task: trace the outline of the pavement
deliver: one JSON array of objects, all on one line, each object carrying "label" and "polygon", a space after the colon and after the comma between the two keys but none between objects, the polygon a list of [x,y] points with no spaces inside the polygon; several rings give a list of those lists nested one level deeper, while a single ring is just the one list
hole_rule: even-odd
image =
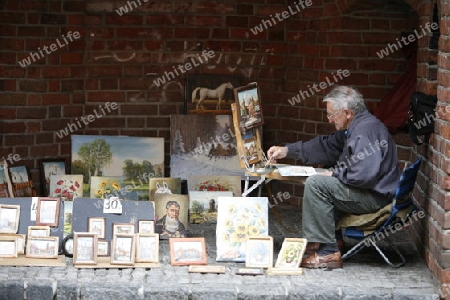
[{"label": "pavement", "polygon": [[[67,267],[0,267],[0,299],[28,299],[32,300],[49,299],[206,299],[344,299],[439,299],[438,284],[427,267],[424,260],[415,248],[406,231],[394,233],[393,240],[406,258],[407,264],[400,268],[395,269],[387,265],[375,250],[370,249],[356,255],[344,263],[344,268],[331,270],[323,269],[304,269],[303,275],[288,276],[260,275],[252,276],[235,274],[236,270],[245,266],[245,263],[225,262],[216,262],[215,232],[216,224],[189,224],[189,237],[205,236],[208,255],[208,265],[222,265],[226,267],[225,274],[188,273],[188,266],[171,266],[168,240],[160,240],[160,267],[144,268],[80,269],[73,267],[71,258],[66,257]],[[269,233],[274,239],[274,262],[285,237],[301,237],[301,213],[293,207],[277,206],[282,222],[287,228],[283,227],[272,212],[269,213]],[[346,240],[348,246],[354,242]]]}]

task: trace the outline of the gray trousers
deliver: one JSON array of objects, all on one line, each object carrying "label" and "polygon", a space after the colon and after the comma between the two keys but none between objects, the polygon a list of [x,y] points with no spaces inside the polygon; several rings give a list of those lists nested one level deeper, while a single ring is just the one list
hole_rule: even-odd
[{"label": "gray trousers", "polygon": [[308,242],[331,243],[336,242],[335,235],[335,225],[341,213],[363,214],[375,212],[388,203],[383,199],[367,190],[351,187],[342,183],[335,177],[317,174],[306,178],[302,208],[302,224],[303,236]]}]

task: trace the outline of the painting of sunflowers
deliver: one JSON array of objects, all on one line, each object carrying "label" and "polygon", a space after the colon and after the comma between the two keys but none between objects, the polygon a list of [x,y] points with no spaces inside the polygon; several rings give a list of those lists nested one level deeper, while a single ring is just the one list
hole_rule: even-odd
[{"label": "painting of sunflowers", "polygon": [[102,199],[109,198],[110,196],[122,198],[123,189],[123,179],[119,177],[92,176],[91,175],[90,192],[90,198],[97,198]]},{"label": "painting of sunflowers", "polygon": [[224,261],[245,262],[246,258],[246,251],[247,247],[246,243],[249,237],[254,236],[268,236],[268,197],[218,197],[218,208],[216,233],[217,261]]},{"label": "painting of sunflowers", "polygon": [[299,268],[301,261],[307,245],[307,240],[303,238],[285,238],[283,242],[282,246],[277,258],[275,265],[276,268],[292,268],[294,269]]}]

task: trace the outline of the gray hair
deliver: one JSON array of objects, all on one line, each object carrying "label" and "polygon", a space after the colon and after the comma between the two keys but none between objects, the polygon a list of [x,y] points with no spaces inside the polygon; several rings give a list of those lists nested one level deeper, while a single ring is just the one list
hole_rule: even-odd
[{"label": "gray hair", "polygon": [[173,205],[178,208],[180,208],[180,206],[177,201],[168,201],[166,204],[166,209],[167,209],[171,206]]},{"label": "gray hair", "polygon": [[366,110],[364,100],[362,95],[357,89],[353,87],[343,86],[335,86],[324,98],[323,102],[333,102],[335,110],[344,109],[348,109],[352,111],[356,114]]}]

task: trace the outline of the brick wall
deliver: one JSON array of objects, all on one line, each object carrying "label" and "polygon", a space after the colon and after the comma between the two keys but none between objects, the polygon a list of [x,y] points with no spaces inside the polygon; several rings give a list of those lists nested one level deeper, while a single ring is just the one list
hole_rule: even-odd
[{"label": "brick wall", "polygon": [[[329,86],[314,93],[310,88],[315,84],[328,81],[358,86],[367,100],[368,108],[373,111],[382,97],[389,91],[407,67],[403,51],[397,50],[381,59],[377,53],[404,33],[412,31],[432,20],[433,4],[428,1],[392,1],[350,0],[334,1],[320,0],[304,1],[304,9],[294,0],[167,1],[163,2],[102,0],[66,1],[59,0],[11,1],[0,0],[0,117],[0,158],[16,153],[30,169],[35,183],[39,183],[39,159],[70,156],[70,135],[60,137],[61,131],[70,124],[81,124],[71,134],[125,135],[151,137],[164,137],[166,141],[166,174],[169,174],[169,153],[170,115],[184,113],[184,95],[185,81],[187,73],[233,75],[240,76],[243,84],[255,81],[259,83],[264,106],[264,147],[304,139],[331,132],[334,128],[327,121],[321,101]],[[426,156],[413,197],[427,213],[426,218],[412,226],[411,233],[424,253],[428,264],[441,281],[443,289],[450,283],[450,260],[446,253],[450,246],[448,234],[449,144],[449,115],[441,115],[436,124],[437,132],[429,146],[412,147],[408,137],[401,134],[395,136],[401,162],[411,161],[419,154]],[[446,107],[449,98],[449,44],[448,21],[450,0],[442,0],[438,2],[441,33],[439,42],[440,52],[429,49],[430,38],[419,39],[418,64],[418,90],[439,95],[439,107]],[[205,51],[214,51],[214,58],[158,87],[154,80]],[[293,196],[287,202],[301,205],[302,186],[278,183],[277,189]],[[107,107],[108,103],[117,103],[117,108],[86,124],[77,123],[81,118]],[[30,55],[56,43],[58,49],[33,61]],[[289,99],[309,91],[310,95],[291,106]],[[335,80],[338,70],[348,70],[350,76]],[[131,11],[120,16],[115,10],[126,6]],[[280,21],[275,15],[287,10],[290,15]],[[21,67],[19,63],[31,58],[29,67]],[[262,30],[255,35],[256,25]]]}]

